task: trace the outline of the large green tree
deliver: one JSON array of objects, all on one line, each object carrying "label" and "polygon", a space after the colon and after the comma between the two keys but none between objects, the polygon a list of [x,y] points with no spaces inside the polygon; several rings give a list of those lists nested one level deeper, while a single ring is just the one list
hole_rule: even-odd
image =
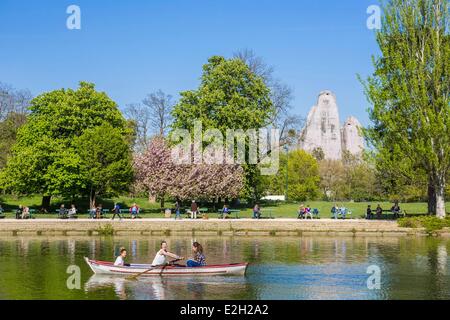
[{"label": "large green tree", "polygon": [[366,131],[366,135],[377,151],[377,160],[384,167],[394,171],[398,168],[405,170],[405,166],[411,168],[420,166],[427,175],[430,196],[434,198],[435,208],[430,206],[429,211],[442,218],[446,215],[445,200],[446,177],[450,167],[450,19],[449,0],[390,0],[385,4],[382,28],[376,36],[382,54],[374,60],[375,73],[365,83],[366,94],[373,107],[369,110],[373,126]]},{"label": "large green tree", "polygon": [[83,185],[84,193],[89,194],[91,206],[95,205],[96,197],[103,195],[117,195],[121,192],[127,190],[132,182],[133,175],[132,164],[132,157],[129,143],[126,137],[120,131],[108,124],[104,124],[101,126],[95,127],[85,130],[83,134],[74,140],[75,151],[81,160],[80,171],[83,178]]},{"label": "large green tree", "polygon": [[[201,121],[204,130],[212,128],[220,130],[225,138],[228,129],[260,129],[270,124],[274,109],[270,96],[270,91],[261,77],[257,75],[240,59],[228,59],[218,56],[212,56],[203,68],[203,73],[200,86],[197,90],[186,91],[181,93],[180,101],[174,106],[172,113],[173,119],[172,129],[187,129],[193,132],[195,120]],[[245,173],[245,196],[256,199],[262,194],[259,188],[260,174],[257,165],[249,164],[243,166]]]},{"label": "large green tree", "polygon": [[268,188],[267,192],[276,195],[286,195],[286,186],[287,188],[287,197],[289,201],[303,201],[316,199],[320,194],[320,179],[318,162],[312,155],[302,150],[290,151],[288,154],[283,153],[280,157],[280,169],[278,175],[266,177],[264,182],[267,184]]},{"label": "large green tree", "polygon": [[[127,138],[131,135],[131,131],[116,104],[104,93],[96,91],[93,84],[82,82],[77,90],[67,89],[62,89],[42,94],[32,100],[27,123],[18,131],[16,143],[12,149],[12,155],[9,159],[7,166],[1,173],[0,178],[1,184],[8,190],[22,194],[43,194],[43,206],[48,207],[50,202],[50,197],[54,195],[71,196],[81,193],[89,186],[89,173],[84,169],[86,165],[85,158],[81,157],[77,144],[81,136],[88,130],[108,124],[123,137]],[[101,135],[105,140],[111,137]],[[116,180],[112,183],[121,183]],[[99,143],[96,139],[93,143]]]}]

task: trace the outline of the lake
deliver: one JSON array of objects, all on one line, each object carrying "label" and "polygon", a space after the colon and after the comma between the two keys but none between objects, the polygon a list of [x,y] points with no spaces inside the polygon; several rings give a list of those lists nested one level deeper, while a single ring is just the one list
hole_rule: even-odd
[{"label": "lake", "polygon": [[[131,236],[127,237],[21,237],[0,237],[0,299],[88,299],[92,300],[105,299],[149,299],[203,299],[238,300],[243,299],[308,300],[325,299],[329,300],[390,299],[450,299],[450,274],[448,253],[450,249],[450,239],[415,237],[318,237],[190,237]],[[198,241],[203,244],[208,264],[223,263],[250,262],[246,277],[144,278],[134,281],[119,277],[95,276],[83,260],[84,256],[95,259],[112,261],[122,245],[128,249],[128,263],[151,263],[160,243],[164,239],[168,241],[170,250],[189,258],[192,241]],[[67,271],[69,266],[79,267],[80,275],[79,289]],[[68,288],[67,279],[74,287]]]}]

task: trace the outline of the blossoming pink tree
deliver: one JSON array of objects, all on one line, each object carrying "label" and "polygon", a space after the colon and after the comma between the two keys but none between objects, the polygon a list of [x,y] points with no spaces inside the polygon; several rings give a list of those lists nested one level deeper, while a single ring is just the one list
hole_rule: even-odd
[{"label": "blossoming pink tree", "polygon": [[183,200],[189,200],[194,199],[205,200],[214,202],[219,199],[232,199],[238,197],[244,185],[244,172],[241,166],[237,165],[221,164],[200,164],[178,165],[173,162],[171,156],[171,150],[163,138],[157,137],[151,141],[147,150],[144,154],[136,156],[134,161],[136,180],[136,185],[139,190],[145,190],[149,195],[158,197],[161,201],[162,208],[164,204],[163,200],[165,196],[169,196]]}]

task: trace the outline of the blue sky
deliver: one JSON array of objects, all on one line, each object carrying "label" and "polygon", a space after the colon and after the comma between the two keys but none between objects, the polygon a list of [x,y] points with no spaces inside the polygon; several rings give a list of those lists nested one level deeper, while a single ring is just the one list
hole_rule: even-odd
[{"label": "blue sky", "polygon": [[[356,75],[366,76],[372,72],[371,56],[378,52],[373,31],[366,29],[367,7],[379,3],[374,0],[318,0],[314,1],[288,0],[134,0],[127,1],[105,0],[0,0],[0,81],[8,83],[17,88],[29,88],[34,95],[63,87],[75,88],[80,80],[94,82],[99,90],[105,91],[121,106],[142,100],[147,93],[160,89],[175,96],[181,91],[195,89],[198,85],[202,66],[212,54],[229,57],[239,49],[252,49],[275,69],[275,75],[293,88],[295,93],[294,112],[305,117],[321,90],[330,89],[336,93],[341,113],[341,122],[349,115],[356,115],[364,125],[368,124],[367,110],[368,104]],[[67,7],[72,4],[81,6],[82,30],[66,29]]]}]

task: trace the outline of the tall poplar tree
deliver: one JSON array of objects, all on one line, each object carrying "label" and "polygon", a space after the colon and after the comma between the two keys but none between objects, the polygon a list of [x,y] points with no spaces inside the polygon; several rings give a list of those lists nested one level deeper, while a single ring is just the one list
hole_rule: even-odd
[{"label": "tall poplar tree", "polygon": [[446,216],[445,201],[446,178],[450,167],[450,69],[449,0],[389,0],[384,6],[382,29],[375,34],[382,55],[373,59],[375,73],[364,83],[367,96],[372,107],[369,111],[373,125],[365,131],[367,137],[376,149],[378,164],[393,171],[416,167],[422,167],[428,178],[430,198],[429,211],[442,218]]}]

